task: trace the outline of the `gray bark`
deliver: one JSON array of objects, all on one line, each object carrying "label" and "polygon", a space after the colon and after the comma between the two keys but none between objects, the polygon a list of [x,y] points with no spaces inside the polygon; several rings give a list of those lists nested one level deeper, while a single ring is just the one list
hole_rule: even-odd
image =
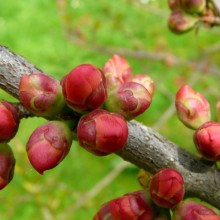
[{"label": "gray bark", "polygon": [[[128,122],[129,131],[129,135],[126,146],[116,154],[117,155],[141,168],[145,169],[153,174],[162,168],[167,167],[177,169],[184,177],[187,196],[196,197],[209,203],[219,209],[220,209],[220,170],[212,165],[214,164],[193,155],[170,141],[152,129],[142,124],[135,121]],[[0,46],[0,88],[1,88],[15,97],[18,98],[18,86],[20,77],[25,74],[35,72],[40,72],[40,70],[30,63],[24,58],[10,51],[5,46]],[[27,110],[23,107],[19,108],[21,117],[25,117],[29,116]]]}]

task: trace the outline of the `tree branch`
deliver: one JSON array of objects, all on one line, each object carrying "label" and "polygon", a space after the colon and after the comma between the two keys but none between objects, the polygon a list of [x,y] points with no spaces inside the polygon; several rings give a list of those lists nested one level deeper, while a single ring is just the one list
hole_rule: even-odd
[{"label": "tree branch", "polygon": [[[191,154],[168,140],[152,129],[135,121],[128,122],[129,130],[129,135],[127,143],[125,147],[117,153],[117,155],[141,168],[145,169],[152,173],[156,172],[160,169],[166,167],[174,168],[181,172],[184,178],[186,186],[186,192],[188,196],[196,197],[207,202],[220,209],[220,170],[215,167],[213,170],[213,164]],[[20,77],[25,74],[35,72],[39,72],[41,71],[22,57],[10,51],[5,46],[0,46],[0,88],[1,88],[15,97],[18,98],[18,86]],[[29,116],[28,111],[22,108],[19,110],[27,113],[24,113]],[[22,113],[20,113],[21,117]]]}]

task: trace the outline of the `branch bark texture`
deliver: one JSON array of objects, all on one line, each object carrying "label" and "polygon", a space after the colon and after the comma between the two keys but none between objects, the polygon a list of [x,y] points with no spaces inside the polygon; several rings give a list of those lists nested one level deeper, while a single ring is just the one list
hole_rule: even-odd
[{"label": "branch bark texture", "polygon": [[[183,175],[185,182],[187,196],[196,197],[211,204],[220,210],[220,170],[215,167],[213,169],[213,164],[193,155],[170,141],[152,129],[142,124],[135,121],[128,122],[129,130],[129,135],[126,146],[116,154],[117,155],[141,168],[145,169],[152,173],[156,172],[162,168],[168,167],[176,169]],[[42,72],[36,67],[24,58],[12,52],[3,46],[0,46],[0,88],[1,88],[16,98],[18,98],[18,87],[20,78],[22,75],[34,72]],[[22,107],[20,110],[21,117],[27,117],[29,112]]]}]

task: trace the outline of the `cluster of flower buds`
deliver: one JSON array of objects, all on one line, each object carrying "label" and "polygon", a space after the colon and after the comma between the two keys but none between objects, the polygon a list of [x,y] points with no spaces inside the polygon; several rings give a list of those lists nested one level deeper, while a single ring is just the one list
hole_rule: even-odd
[{"label": "cluster of flower buds", "polygon": [[108,98],[105,102],[105,108],[112,112],[116,112],[124,116],[128,120],[132,119],[146,111],[149,107],[151,103],[155,88],[154,83],[148,75],[142,74],[137,75],[133,75],[130,66],[125,59],[120,56],[116,54],[110,59],[106,62],[103,68],[104,76],[105,74],[107,84]]},{"label": "cluster of flower buds", "polygon": [[[180,88],[176,95],[176,99],[175,102],[176,106],[177,114],[180,120],[188,127],[195,130],[193,138],[194,143],[198,151],[205,159],[213,161],[220,161],[220,146],[219,142],[220,134],[220,123],[216,121],[211,121],[211,111],[209,102],[198,92],[194,90],[188,85],[184,85],[184,86]],[[219,104],[217,102],[216,107],[217,113],[218,113]],[[218,114],[217,115],[217,121],[218,119]]]},{"label": "cluster of flower buds", "polygon": [[173,33],[180,34],[185,33],[191,30],[201,23],[201,24],[205,24],[206,26],[210,26],[212,25],[216,15],[215,16],[215,11],[211,2],[209,3],[205,0],[168,0],[168,5],[171,11],[171,13],[168,20],[168,26]]},{"label": "cluster of flower buds", "polygon": [[[144,190],[137,191],[132,193],[129,193],[117,198],[111,200],[104,204],[94,216],[93,220],[163,220],[173,219],[174,220],[220,220],[220,217],[210,208],[206,206],[196,202],[189,199],[183,201],[185,192],[184,181],[182,176],[177,170],[169,168],[165,168],[160,170],[154,175],[153,175],[149,181],[148,187],[144,186]],[[141,175],[143,176],[143,171]]]},{"label": "cluster of flower buds", "polygon": [[[28,141],[26,147],[29,160],[33,167],[41,174],[46,170],[51,169],[56,166],[62,161],[69,151],[72,142],[73,134],[75,131],[79,144],[86,150],[96,155],[103,156],[117,151],[121,149],[125,146],[128,136],[128,128],[126,119],[132,119],[145,111],[150,106],[154,92],[154,83],[148,75],[141,74],[132,76],[131,67],[125,59],[118,55],[115,55],[107,61],[102,70],[91,64],[83,64],[75,67],[59,81],[50,77],[43,73],[31,73],[22,76],[19,85],[19,97],[21,102],[27,109],[35,115],[43,117],[51,121],[39,127],[33,132]],[[8,140],[12,138],[14,133],[8,129],[16,131],[18,123],[16,120],[15,113],[11,113],[14,117],[15,124],[9,117],[1,124],[4,128],[0,137],[3,140]],[[2,103],[1,107],[9,110],[12,111],[12,107],[5,103]],[[77,116],[77,122],[69,123],[71,116]],[[11,126],[5,129],[6,122]]]}]

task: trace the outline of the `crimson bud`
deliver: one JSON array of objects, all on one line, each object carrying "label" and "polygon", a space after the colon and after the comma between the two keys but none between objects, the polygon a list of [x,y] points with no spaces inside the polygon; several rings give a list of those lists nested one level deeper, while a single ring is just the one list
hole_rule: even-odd
[{"label": "crimson bud", "polygon": [[210,106],[207,100],[199,93],[194,90],[189,86],[188,85],[184,85],[184,86],[180,88],[176,95],[175,105],[176,105],[177,114],[180,120],[181,121],[188,127],[194,129],[196,129],[204,123],[210,120]]},{"label": "crimson bud", "polygon": [[116,112],[124,116],[128,120],[132,119],[146,111],[149,107],[152,101],[152,98],[150,94],[146,88],[142,85],[138,83],[134,82],[128,82],[121,85],[117,88],[116,89],[111,91],[109,94],[108,98],[105,103],[105,108],[110,111],[112,112]]},{"label": "crimson bud", "polygon": [[1,143],[0,146],[0,189],[2,189],[10,183],[14,175],[14,170],[16,161],[15,160],[13,152],[8,144],[4,143]]},{"label": "crimson bud", "polygon": [[193,201],[184,201],[186,202],[181,202],[174,210],[173,220],[220,220],[220,216],[219,218],[216,213],[211,209],[201,204],[197,203]]},{"label": "crimson bud", "polygon": [[111,89],[117,87],[123,83],[130,81],[131,81],[132,77],[132,71],[130,66],[128,62],[124,58],[119,55],[116,54],[106,62],[103,68],[103,71],[106,78],[107,86],[107,90],[113,90]]},{"label": "crimson bud", "polygon": [[13,138],[17,132],[19,125],[20,120],[19,117],[17,110],[15,109],[13,105],[12,105],[6,101],[0,101],[0,142],[7,142]]},{"label": "crimson bud", "polygon": [[169,17],[168,22],[168,26],[171,31],[176,34],[182,34],[187,32],[193,29],[198,22],[199,22],[199,18],[191,16],[192,15],[187,14],[181,10],[175,10],[173,11],[172,11]]},{"label": "crimson bud", "polygon": [[177,171],[175,169],[165,168],[164,168],[157,173],[153,176],[150,182],[149,189],[151,197],[151,198],[158,206],[166,208],[172,208],[174,207],[183,199],[185,191],[184,182],[182,175]]},{"label": "crimson bud", "polygon": [[53,117],[60,113],[65,105],[64,99],[62,93],[62,89],[60,85],[59,81],[56,80],[42,73],[33,73],[31,74],[22,76],[20,81],[19,88],[19,96],[21,101],[25,106],[28,110],[37,115],[49,118]]},{"label": "crimson bud", "polygon": [[193,136],[194,143],[197,149],[202,155],[205,158],[209,160],[216,161],[220,161],[220,141],[219,143],[220,137],[220,123],[210,121],[205,123],[194,133],[194,138]]},{"label": "crimson bud", "polygon": [[27,143],[26,148],[29,160],[33,167],[41,174],[46,170],[51,169],[58,165],[65,157],[68,153],[70,149],[72,141],[72,133],[68,125],[61,121],[51,121],[37,128],[31,135]]},{"label": "crimson bud", "polygon": [[129,193],[121,197],[112,200],[102,206],[102,207],[94,217],[93,220],[146,220],[153,220],[155,215],[154,209],[153,208],[149,202],[148,202],[144,191],[136,191],[138,192]]},{"label": "crimson bud", "polygon": [[118,151],[125,146],[128,135],[128,128],[127,124],[125,120],[121,115],[114,113],[110,113],[101,109],[97,109],[93,111],[81,117],[81,118],[78,124],[77,130],[77,134],[78,140],[81,146],[93,154],[102,156]]},{"label": "crimson bud", "polygon": [[104,75],[102,71],[96,67],[90,64],[83,64],[76,67],[68,74],[62,79],[61,83],[65,99],[70,108],[77,112],[81,113],[93,110],[100,107],[104,102],[107,97],[106,86],[106,81]]}]

